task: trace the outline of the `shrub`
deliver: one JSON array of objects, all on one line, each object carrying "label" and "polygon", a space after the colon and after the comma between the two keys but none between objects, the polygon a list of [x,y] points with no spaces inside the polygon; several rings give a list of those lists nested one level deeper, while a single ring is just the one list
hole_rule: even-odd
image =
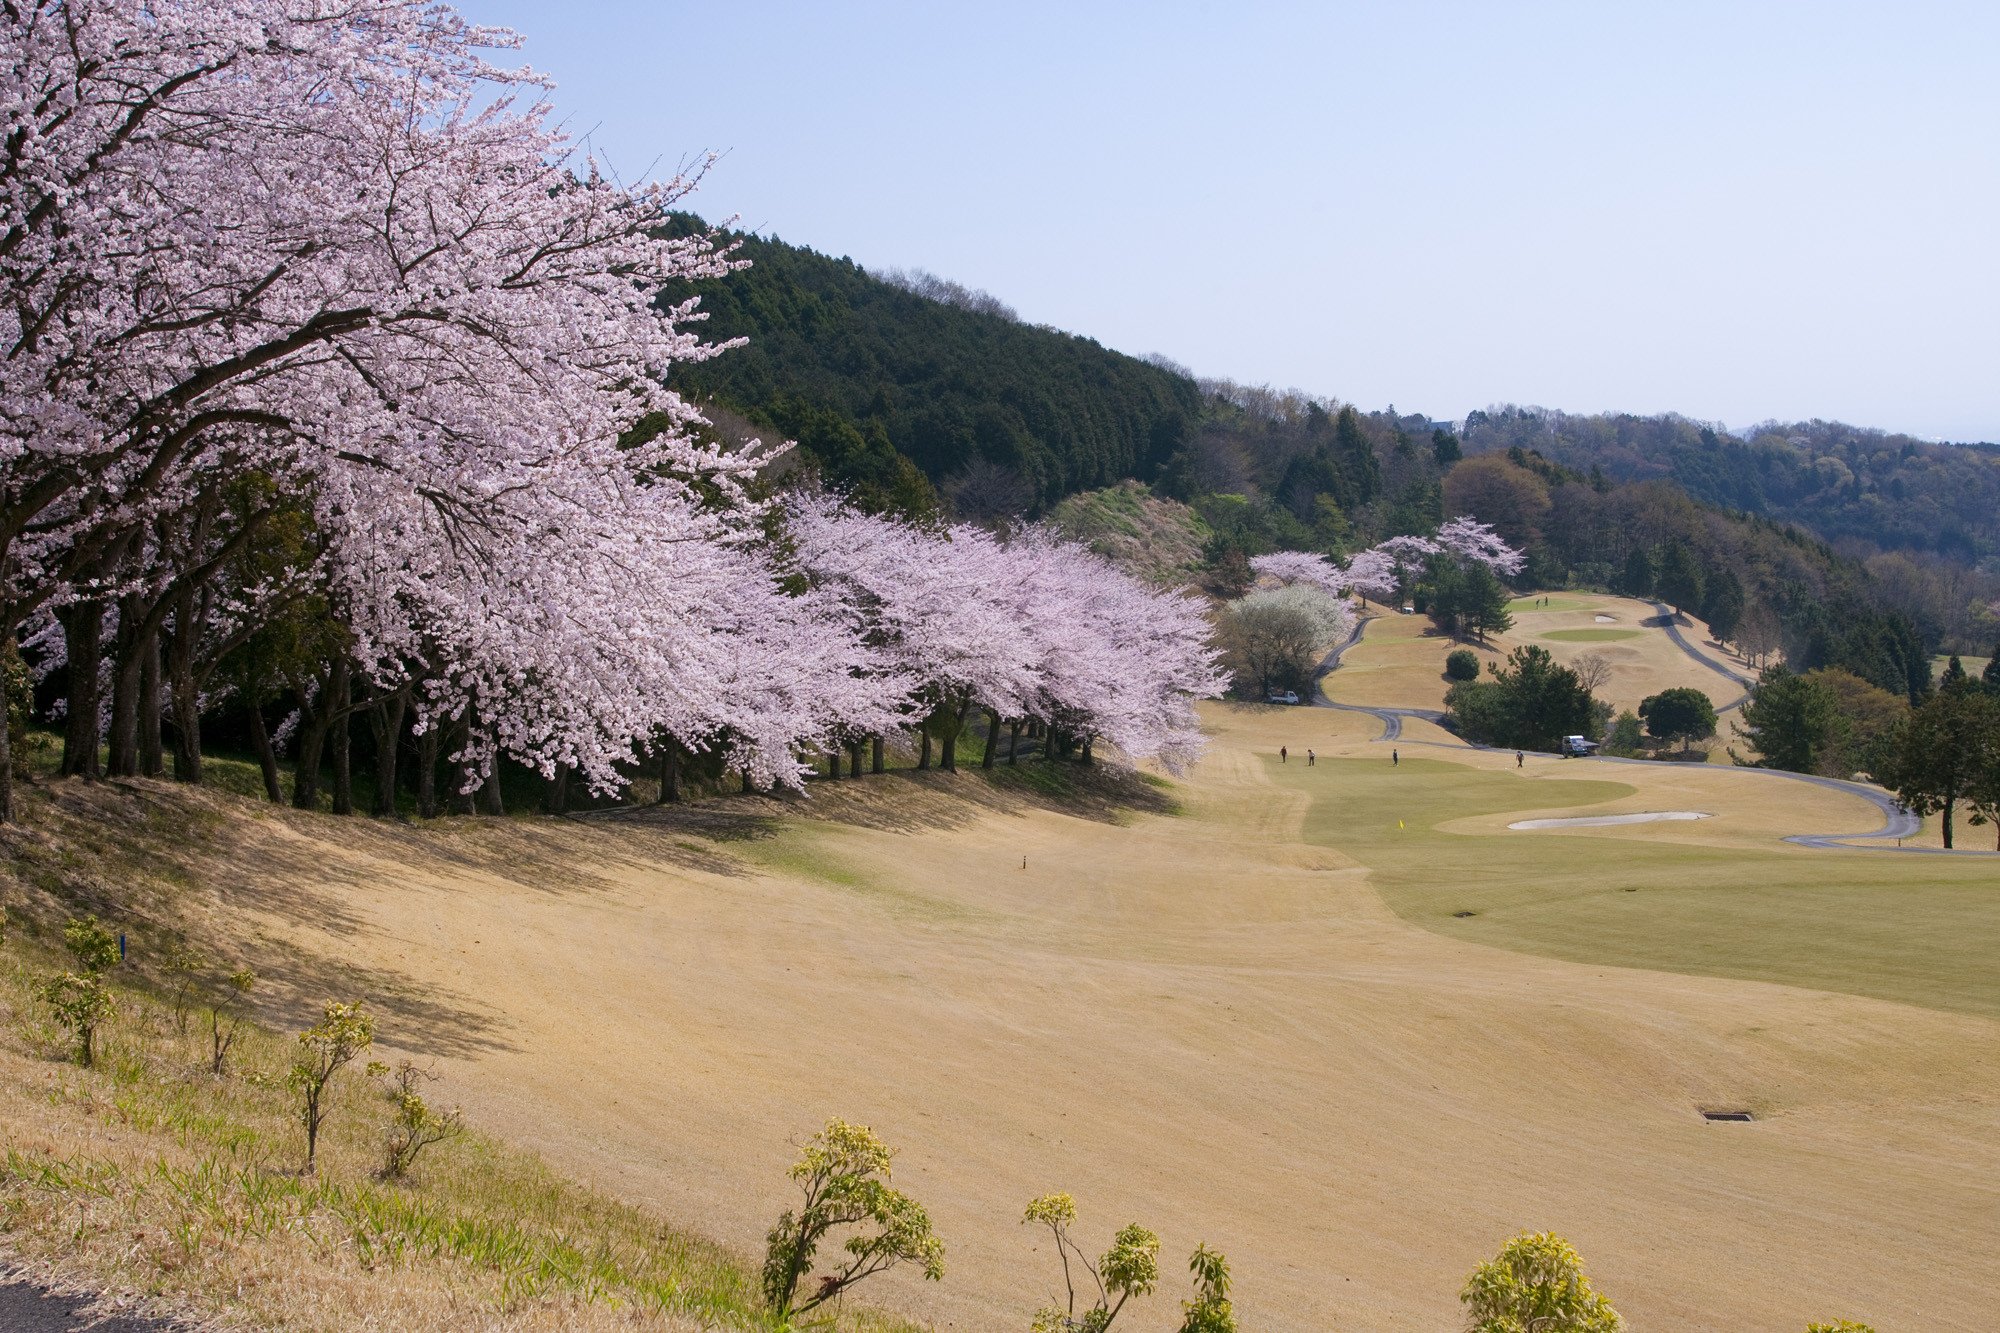
[{"label": "shrub", "polygon": [[65,946],[75,959],[83,972],[92,976],[102,973],[118,962],[117,941],[112,932],[102,924],[93,913],[67,922],[63,933]]},{"label": "shrub", "polygon": [[116,937],[93,914],[68,920],[63,931],[64,945],[75,960],[79,971],[65,972],[44,981],[36,989],[36,995],[49,1006],[57,1023],[73,1035],[79,1064],[89,1068],[94,1062],[96,1030],[116,1013],[115,1002],[100,980],[100,975],[118,962]]},{"label": "shrub", "polygon": [[[762,1281],[766,1297],[780,1322],[818,1307],[856,1283],[906,1261],[920,1264],[926,1280],[942,1280],[944,1248],[922,1206],[888,1185],[892,1153],[868,1128],[833,1119],[807,1142],[789,1173],[804,1196],[798,1212],[786,1212],[769,1233]],[[844,1245],[848,1261],[835,1271],[821,1275],[811,1293],[800,1300],[799,1285],[810,1275],[818,1246],[831,1232],[844,1227],[857,1228]]]},{"label": "shrub", "polygon": [[256,983],[255,973],[249,967],[240,967],[226,979],[227,991],[209,1006],[209,1028],[211,1040],[211,1072],[219,1076],[225,1072],[227,1056],[235,1041],[242,1020],[241,1007]]},{"label": "shrub", "polygon": [[1189,1267],[1194,1279],[1195,1299],[1183,1303],[1183,1321],[1178,1333],[1237,1333],[1232,1304],[1227,1297],[1230,1284],[1226,1258],[1221,1254],[1199,1243],[1190,1260]]},{"label": "shrub", "polygon": [[[1077,1212],[1072,1195],[1058,1192],[1029,1202],[1022,1223],[1046,1226],[1052,1233],[1063,1268],[1067,1298],[1066,1308],[1044,1307],[1035,1316],[1031,1333],[1101,1333],[1111,1325],[1131,1297],[1149,1294],[1157,1283],[1159,1238],[1152,1232],[1134,1222],[1117,1232],[1110,1247],[1094,1266],[1069,1233]],[[1072,1261],[1097,1287],[1096,1301],[1079,1314],[1077,1283]]]},{"label": "shrub", "polygon": [[1638,756],[1643,750],[1643,738],[1640,718],[1628,709],[1619,715],[1603,748],[1606,754],[1628,757]]},{"label": "shrub", "polygon": [[335,1074],[372,1045],[373,1021],[357,1004],[327,1003],[321,1023],[299,1034],[300,1055],[289,1071],[288,1084],[301,1095],[300,1120],[307,1133],[307,1152],[303,1172],[309,1175],[315,1171],[317,1142],[328,1108],[325,1093]]},{"label": "shrub", "polygon": [[389,1075],[388,1095],[396,1108],[387,1136],[385,1164],[380,1174],[386,1179],[400,1179],[406,1176],[414,1160],[424,1147],[454,1138],[464,1131],[462,1113],[458,1108],[442,1113],[433,1110],[416,1090],[420,1082],[435,1081],[439,1075],[405,1060],[390,1074],[386,1066],[371,1066],[371,1071]]},{"label": "shrub", "polygon": [[1461,648],[1453,651],[1447,656],[1445,664],[1445,675],[1450,680],[1462,682],[1475,680],[1478,676],[1481,668],[1480,659],[1471,650]]},{"label": "shrub", "polygon": [[1874,1333],[1873,1328],[1867,1324],[1843,1319],[1826,1323],[1815,1322],[1807,1326],[1806,1333]]},{"label": "shrub", "polygon": [[1716,732],[1717,716],[1712,701],[1700,690],[1689,687],[1674,687],[1642,700],[1637,714],[1646,721],[1648,733],[1663,741],[1681,741],[1685,753],[1693,741],[1712,737]]},{"label": "shrub", "polygon": [[116,1008],[114,1001],[97,976],[91,973],[79,974],[66,972],[43,982],[37,990],[38,996],[50,1006],[58,1023],[71,1032],[76,1044],[78,1063],[89,1068],[94,1063],[94,1039],[97,1028],[113,1016]]},{"label": "shrub", "polygon": [[1468,1312],[1471,1333],[1617,1333],[1623,1322],[1604,1297],[1592,1290],[1575,1249],[1553,1233],[1524,1234],[1507,1243],[1496,1258],[1476,1267],[1460,1297]]},{"label": "shrub", "polygon": [[176,941],[168,950],[164,963],[168,978],[168,994],[177,1032],[185,1034],[189,1010],[201,985],[201,979],[208,966],[206,959],[200,953],[181,941]]}]

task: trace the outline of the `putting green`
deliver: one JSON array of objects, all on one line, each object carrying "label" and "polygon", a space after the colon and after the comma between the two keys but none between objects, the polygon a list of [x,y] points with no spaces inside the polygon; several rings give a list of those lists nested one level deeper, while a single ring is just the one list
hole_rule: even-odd
[{"label": "putting green", "polygon": [[1547,631],[1537,637],[1545,639],[1566,642],[1605,642],[1643,637],[1643,631],[1634,629],[1612,628],[1575,628]]},{"label": "putting green", "polygon": [[[1312,795],[1306,840],[1342,850],[1371,869],[1371,882],[1400,917],[1453,937],[1579,962],[1745,978],[1881,998],[1950,1011],[2000,1017],[2000,889],[1990,864],[1874,852],[1818,852],[1775,843],[1769,850],[1668,839],[1641,829],[1633,836],[1564,835],[1565,845],[1495,829],[1491,835],[1438,828],[1447,821],[1596,805],[1638,792],[1626,782],[1523,777],[1405,753],[1399,768],[1372,758],[1322,758],[1314,769],[1270,765],[1274,780]],[[1730,774],[1710,805],[1726,818],[1681,826],[1687,840],[1728,822],[1732,802],[1790,796],[1782,780]]]},{"label": "putting green", "polygon": [[1509,602],[1506,609],[1512,614],[1529,613],[1539,611],[1551,613],[1586,610],[1597,604],[1598,599],[1573,596],[1550,595],[1545,598],[1538,596],[1515,598]]}]

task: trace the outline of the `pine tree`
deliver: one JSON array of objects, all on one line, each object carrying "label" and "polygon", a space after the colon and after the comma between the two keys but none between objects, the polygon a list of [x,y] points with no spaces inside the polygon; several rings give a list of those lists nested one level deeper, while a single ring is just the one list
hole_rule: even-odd
[{"label": "pine tree", "polygon": [[1759,752],[1755,766],[1805,773],[1816,772],[1821,755],[1833,738],[1837,719],[1834,696],[1824,685],[1778,666],[1766,669],[1742,710],[1743,725],[1736,731]]},{"label": "pine tree", "polygon": [[1690,608],[1697,608],[1702,604],[1703,582],[1701,570],[1692,550],[1684,543],[1676,541],[1668,546],[1663,559],[1655,588],[1658,597],[1672,605],[1676,613],[1684,613]]},{"label": "pine tree", "polygon": [[1634,547],[1628,555],[1620,582],[1620,591],[1629,596],[1646,599],[1653,594],[1657,575],[1652,555],[1645,546]]}]

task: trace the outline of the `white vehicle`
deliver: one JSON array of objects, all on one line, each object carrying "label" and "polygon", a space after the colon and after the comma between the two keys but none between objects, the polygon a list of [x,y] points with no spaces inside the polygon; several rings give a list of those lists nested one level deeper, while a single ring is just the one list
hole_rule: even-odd
[{"label": "white vehicle", "polygon": [[1591,741],[1579,734],[1564,737],[1560,747],[1560,752],[1563,757],[1585,757],[1595,752],[1599,747],[1598,743]]},{"label": "white vehicle", "polygon": [[1267,698],[1267,703],[1275,705],[1298,705],[1301,701],[1299,696],[1294,690],[1272,691]]}]

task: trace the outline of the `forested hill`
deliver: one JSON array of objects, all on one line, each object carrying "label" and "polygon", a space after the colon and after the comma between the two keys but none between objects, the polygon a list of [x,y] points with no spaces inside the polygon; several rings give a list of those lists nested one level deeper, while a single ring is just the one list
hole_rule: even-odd
[{"label": "forested hill", "polygon": [[1883,549],[1928,552],[1972,563],[2000,553],[2000,445],[1942,444],[1832,422],[1764,423],[1737,436],[1674,414],[1649,417],[1620,414],[1574,415],[1542,409],[1509,406],[1471,414],[1464,425],[1464,446],[1471,454],[1529,448],[1560,464],[1586,472],[1595,466],[1617,481],[1672,479],[1697,499],[1739,511],[1799,523],[1827,540],[1858,539]]},{"label": "forested hill", "polygon": [[852,262],[765,237],[744,236],[739,253],[752,266],[725,279],[662,293],[665,301],[698,294],[710,318],[702,334],[719,339],[748,337],[748,346],[676,374],[675,386],[697,399],[714,401],[798,443],[826,474],[867,500],[903,509],[924,508],[930,486],[957,499],[960,511],[1039,509],[1068,494],[1129,478],[1150,479],[1184,442],[1202,411],[1202,394],[1192,380],[1071,334],[1017,322],[1001,304],[933,280],[928,296],[872,274]]}]

